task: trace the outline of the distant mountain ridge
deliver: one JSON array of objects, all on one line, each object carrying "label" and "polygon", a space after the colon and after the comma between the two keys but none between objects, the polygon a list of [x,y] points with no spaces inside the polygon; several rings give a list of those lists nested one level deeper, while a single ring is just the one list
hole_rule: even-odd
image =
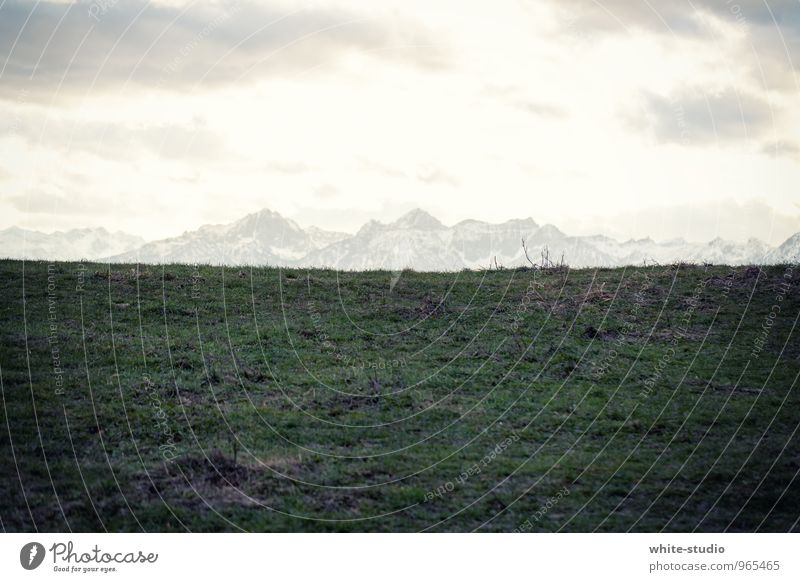
[{"label": "distant mountain ridge", "polygon": [[92,260],[133,250],[146,242],[140,237],[121,232],[110,232],[103,228],[88,228],[59,231],[48,234],[16,227],[0,230],[0,257],[33,260],[74,260],[87,259]]},{"label": "distant mountain ridge", "polygon": [[61,260],[90,259],[117,262],[166,263],[204,263],[222,265],[269,265],[291,267],[324,267],[345,270],[385,269],[394,271],[407,268],[423,271],[452,271],[467,268],[485,268],[497,265],[511,268],[530,264],[521,245],[524,239],[531,260],[538,263],[544,251],[555,261],[563,260],[571,267],[609,267],[683,261],[733,265],[784,263],[800,260],[800,232],[776,248],[756,239],[740,243],[717,238],[707,243],[688,242],[680,238],[658,243],[649,238],[620,242],[603,235],[571,236],[548,224],[539,225],[531,218],[511,220],[497,224],[468,219],[448,227],[422,209],[414,209],[389,224],[370,220],[353,235],[311,227],[305,228],[273,211],[265,209],[226,225],[206,225],[178,236],[146,243],[138,237],[96,229],[85,229],[49,235],[25,230],[26,247],[20,247],[20,229],[0,230],[0,254],[12,258],[47,258]]},{"label": "distant mountain ridge", "polygon": [[304,230],[293,221],[285,218],[276,212],[265,209],[227,225],[207,225],[175,237],[147,243],[134,250],[109,257],[111,262],[131,262],[154,263],[166,262],[223,264],[230,265],[290,265],[300,260],[310,252],[337,242],[349,236],[345,233],[338,233],[315,228]]}]

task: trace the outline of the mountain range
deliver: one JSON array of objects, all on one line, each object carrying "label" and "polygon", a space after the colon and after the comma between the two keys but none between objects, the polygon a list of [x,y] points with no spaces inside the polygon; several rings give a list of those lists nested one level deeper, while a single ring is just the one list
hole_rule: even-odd
[{"label": "mountain range", "polygon": [[64,261],[86,259],[92,260],[133,250],[145,244],[145,240],[140,237],[121,232],[110,232],[103,228],[87,228],[53,232],[49,234],[15,227],[0,231],[0,257],[33,260],[60,260]]},{"label": "mountain range", "polygon": [[391,223],[367,222],[354,235],[311,227],[305,228],[271,210],[262,210],[227,225],[207,225],[175,237],[151,242],[123,233],[111,233],[103,229],[80,229],[49,234],[13,228],[0,231],[0,255],[11,258],[156,263],[204,263],[222,265],[270,265],[290,267],[325,267],[347,270],[377,269],[396,270],[407,268],[423,271],[451,271],[465,268],[514,267],[529,264],[522,241],[531,260],[538,264],[545,252],[553,262],[562,261],[574,268],[637,265],[647,262],[668,263],[679,261],[735,265],[785,263],[800,259],[800,233],[795,234],[777,248],[756,239],[740,242],[715,239],[706,243],[688,242],[680,238],[658,243],[649,238],[620,242],[603,235],[571,236],[548,224],[539,225],[531,218],[510,220],[499,225],[470,219],[448,227],[423,210],[415,209]]}]

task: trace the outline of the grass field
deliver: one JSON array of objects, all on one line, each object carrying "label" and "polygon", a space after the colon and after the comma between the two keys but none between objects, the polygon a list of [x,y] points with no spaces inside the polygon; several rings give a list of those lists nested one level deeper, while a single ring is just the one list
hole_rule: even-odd
[{"label": "grass field", "polygon": [[0,365],[3,412],[0,431],[0,517],[4,531],[663,531],[797,531],[800,508],[800,397],[797,381],[800,370],[800,269],[786,265],[762,268],[678,265],[599,270],[508,270],[450,273],[344,272],[178,266],[148,266],[2,261],[0,265]]}]

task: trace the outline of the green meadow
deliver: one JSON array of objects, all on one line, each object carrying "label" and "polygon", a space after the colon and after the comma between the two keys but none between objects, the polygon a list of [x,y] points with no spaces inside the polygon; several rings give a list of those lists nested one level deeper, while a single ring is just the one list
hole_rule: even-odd
[{"label": "green meadow", "polygon": [[800,412],[799,269],[788,264],[761,268],[678,264],[609,269],[508,269],[438,273],[135,265],[0,261],[0,372],[3,410],[0,420],[0,520],[4,531],[617,531],[797,531],[800,514]]}]

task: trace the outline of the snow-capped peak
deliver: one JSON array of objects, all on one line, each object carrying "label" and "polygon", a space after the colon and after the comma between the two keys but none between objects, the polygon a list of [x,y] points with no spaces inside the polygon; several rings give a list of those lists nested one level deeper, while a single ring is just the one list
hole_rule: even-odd
[{"label": "snow-capped peak", "polygon": [[422,209],[417,208],[408,212],[389,225],[392,227],[398,229],[433,230],[442,230],[446,228],[440,221]]}]

